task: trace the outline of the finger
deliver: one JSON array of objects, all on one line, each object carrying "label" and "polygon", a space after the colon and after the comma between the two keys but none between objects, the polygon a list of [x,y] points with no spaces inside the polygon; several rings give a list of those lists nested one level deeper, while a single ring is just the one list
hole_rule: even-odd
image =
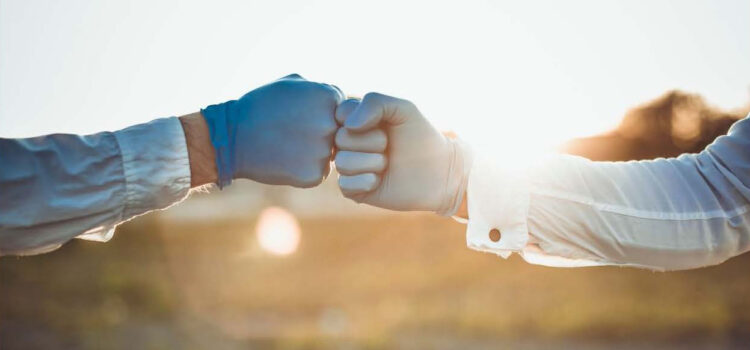
[{"label": "finger", "polygon": [[348,117],[360,103],[359,99],[350,98],[345,100],[339,104],[336,110],[335,116],[337,121],[339,125],[343,125],[345,121]]},{"label": "finger", "polygon": [[351,196],[370,192],[376,189],[380,183],[380,176],[373,173],[366,173],[364,174],[349,176],[343,175],[339,177],[339,186],[342,192],[346,196]]},{"label": "finger", "polygon": [[339,151],[335,158],[335,165],[338,172],[343,175],[354,175],[366,173],[379,173],[385,170],[387,161],[385,156],[383,154],[375,153],[367,153],[344,151]]},{"label": "finger", "polygon": [[[338,126],[342,126],[344,121],[349,114],[355,109],[359,102],[359,99],[349,98],[339,103],[336,108],[334,114],[334,118]],[[338,151],[338,148],[334,143],[332,150],[332,161]]]},{"label": "finger", "polygon": [[344,126],[348,129],[354,132],[362,132],[372,129],[382,123],[387,123],[392,125],[401,123],[409,116],[414,114],[413,112],[416,108],[412,103],[408,101],[377,93],[367,93],[360,103],[344,122]]},{"label": "finger", "polygon": [[387,137],[385,132],[381,128],[377,128],[361,133],[354,133],[345,128],[339,128],[335,137],[335,144],[338,149],[352,151],[372,153],[383,153],[387,146]]}]

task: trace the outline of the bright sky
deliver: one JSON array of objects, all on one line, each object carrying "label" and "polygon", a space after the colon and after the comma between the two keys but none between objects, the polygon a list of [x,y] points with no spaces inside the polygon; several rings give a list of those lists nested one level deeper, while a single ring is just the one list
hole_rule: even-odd
[{"label": "bright sky", "polygon": [[451,129],[478,145],[534,149],[545,148],[568,138],[600,132],[615,125],[626,109],[674,88],[700,93],[715,105],[730,109],[748,103],[750,87],[750,1],[456,1],[449,4],[438,1],[196,1],[0,0],[0,136],[16,137],[58,132],[88,133],[114,129],[159,117],[190,113],[206,105],[238,97],[253,88],[294,71],[309,79],[334,83],[353,96],[375,91],[410,99],[441,129]]}]

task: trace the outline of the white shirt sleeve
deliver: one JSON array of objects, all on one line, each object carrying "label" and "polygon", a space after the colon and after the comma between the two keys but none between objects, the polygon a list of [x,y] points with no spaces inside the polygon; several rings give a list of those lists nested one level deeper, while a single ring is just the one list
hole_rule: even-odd
[{"label": "white shirt sleeve", "polygon": [[688,269],[717,264],[750,250],[750,119],[746,118],[734,125],[727,136],[720,137],[701,153],[685,155],[676,158],[626,162],[593,162],[580,157],[561,155],[551,156],[519,171],[505,170],[504,164],[477,155],[469,177],[467,193],[469,218],[467,229],[467,243],[470,248],[493,253],[506,257],[515,251],[530,263],[562,267],[602,265],[620,265],[662,270]]},{"label": "white shirt sleeve", "polygon": [[51,251],[73,238],[106,241],[111,238],[117,225],[150,211],[165,208],[184,199],[190,189],[190,172],[188,155],[183,129],[178,119],[173,117],[156,120],[117,131],[84,136],[56,134],[26,139],[0,139],[0,255],[28,255]]}]

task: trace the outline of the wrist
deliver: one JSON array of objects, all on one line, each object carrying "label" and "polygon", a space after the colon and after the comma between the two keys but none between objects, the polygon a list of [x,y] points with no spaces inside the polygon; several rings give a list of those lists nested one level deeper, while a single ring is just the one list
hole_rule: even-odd
[{"label": "wrist", "polygon": [[202,109],[200,113],[207,128],[209,139],[214,151],[214,164],[217,176],[215,182],[221,189],[230,185],[234,176],[234,165],[232,161],[232,153],[233,149],[229,147],[233,143],[232,136],[229,132],[231,116],[236,113],[234,109],[237,100],[232,100],[223,103],[212,105]]},{"label": "wrist", "polygon": [[448,216],[453,216],[458,215],[459,211],[466,207],[465,201],[468,184],[468,179],[472,164],[473,158],[471,150],[469,146],[454,136],[452,137],[448,136],[447,140],[451,148],[450,164],[448,172],[449,174],[447,197],[444,202],[442,209],[437,212],[439,215]]},{"label": "wrist", "polygon": [[191,114],[179,117],[185,136],[188,152],[191,176],[191,187],[197,187],[203,185],[217,182],[218,178],[215,157],[215,151],[212,145],[208,127],[204,118],[200,112],[196,112]]},{"label": "wrist", "polygon": [[454,216],[465,219],[468,219],[469,217],[468,211],[467,196],[468,195],[464,194],[460,205]]}]

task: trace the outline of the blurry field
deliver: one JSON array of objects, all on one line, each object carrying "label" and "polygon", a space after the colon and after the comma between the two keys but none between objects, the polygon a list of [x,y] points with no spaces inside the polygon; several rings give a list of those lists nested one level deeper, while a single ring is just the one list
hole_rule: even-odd
[{"label": "blurry field", "polygon": [[0,348],[191,349],[277,348],[540,348],[648,348],[701,349],[750,347],[750,255],[741,256],[717,267],[687,272],[658,273],[624,268],[555,269],[528,265],[516,256],[508,260],[466,249],[462,225],[436,216],[406,214],[364,219],[318,219],[301,221],[303,236],[298,252],[288,257],[271,256],[256,247],[252,220],[183,225],[169,224],[158,216],[148,216],[122,226],[114,240],[106,244],[75,241],[50,254],[21,258],[0,258]]}]

